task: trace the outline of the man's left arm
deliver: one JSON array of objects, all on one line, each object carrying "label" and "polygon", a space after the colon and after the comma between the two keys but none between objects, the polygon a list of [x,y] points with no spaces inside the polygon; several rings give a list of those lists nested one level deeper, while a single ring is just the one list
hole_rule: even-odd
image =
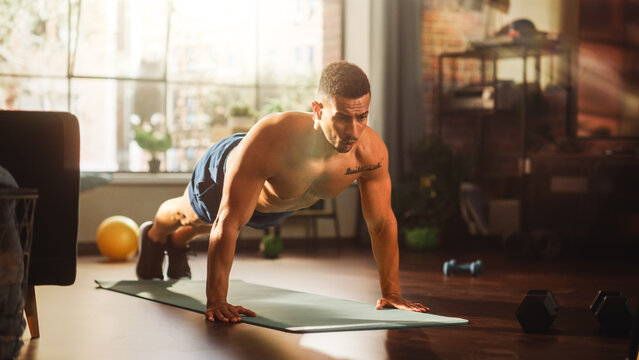
[{"label": "man's left arm", "polygon": [[402,298],[399,279],[399,253],[397,231],[397,222],[391,207],[391,183],[386,155],[381,167],[363,174],[358,179],[358,185],[360,190],[363,214],[366,221],[371,240],[372,251],[377,264],[382,296],[377,303],[377,309],[388,308],[395,308],[420,312],[425,312],[430,309],[421,304],[408,301]]}]

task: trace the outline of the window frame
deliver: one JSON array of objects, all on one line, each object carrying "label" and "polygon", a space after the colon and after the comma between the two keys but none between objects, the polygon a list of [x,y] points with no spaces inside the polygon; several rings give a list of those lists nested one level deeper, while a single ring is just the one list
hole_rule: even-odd
[{"label": "window frame", "polygon": [[[251,105],[259,112],[265,99],[261,94],[271,92],[289,92],[293,94],[310,92],[314,92],[317,84],[263,82],[260,73],[260,49],[262,45],[260,41],[260,7],[265,0],[253,0],[255,5],[256,36],[254,45],[255,49],[255,69],[254,80],[249,84],[230,84],[208,79],[192,80],[169,79],[168,73],[169,69],[168,63],[170,50],[169,46],[173,14],[172,0],[168,0],[168,15],[165,20],[166,32],[166,38],[162,60],[164,67],[161,77],[125,76],[113,76],[78,74],[75,72],[74,65],[77,54],[80,35],[80,17],[82,2],[77,0],[66,0],[67,7],[66,20],[66,45],[66,74],[49,74],[0,72],[0,79],[13,78],[23,80],[36,79],[66,81],[66,111],[73,109],[74,80],[106,80],[121,83],[129,82],[133,84],[144,82],[156,84],[163,90],[163,109],[166,126],[169,122],[169,102],[173,96],[170,92],[171,86],[220,87],[231,87],[253,91],[255,95]],[[129,140],[128,132],[123,130],[127,125],[128,120],[119,115],[109,121],[116,122],[115,126],[116,158],[120,158],[119,154],[124,150],[123,144]],[[339,6],[342,20],[340,25],[341,47],[339,57],[344,58],[344,0],[316,0],[325,6],[327,3]],[[116,159],[116,170],[111,171],[107,169],[97,170],[81,170],[90,173],[146,173],[142,171],[135,171],[127,169],[120,160]],[[165,170],[161,173],[188,173],[191,171],[169,171]],[[309,49],[302,49],[301,52],[305,53]],[[307,54],[301,54],[304,59]]]}]

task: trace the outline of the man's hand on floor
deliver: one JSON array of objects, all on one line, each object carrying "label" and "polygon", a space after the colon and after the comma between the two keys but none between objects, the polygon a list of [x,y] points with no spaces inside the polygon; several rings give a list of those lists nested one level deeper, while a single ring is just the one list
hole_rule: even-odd
[{"label": "man's hand on floor", "polygon": [[207,320],[213,322],[217,321],[222,322],[231,322],[235,323],[241,321],[241,314],[254,317],[256,313],[252,311],[241,306],[235,306],[224,301],[220,301],[218,302],[211,302],[207,303],[207,307],[205,316]]},{"label": "man's hand on floor", "polygon": [[377,302],[376,309],[380,310],[384,308],[394,308],[403,310],[407,310],[417,312],[426,312],[430,310],[429,308],[419,303],[413,302],[408,301],[399,296],[395,296],[391,297],[384,297],[380,298]]}]

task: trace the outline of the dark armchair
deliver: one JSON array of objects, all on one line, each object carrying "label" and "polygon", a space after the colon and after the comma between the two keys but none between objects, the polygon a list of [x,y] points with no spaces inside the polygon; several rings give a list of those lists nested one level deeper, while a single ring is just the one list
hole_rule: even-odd
[{"label": "dark armchair", "polygon": [[0,164],[12,174],[20,187],[38,189],[38,198],[35,213],[31,256],[28,274],[28,289],[25,298],[25,310],[30,331],[33,337],[39,337],[39,330],[34,285],[70,285],[75,282],[76,272],[79,188],[79,149],[80,141],[78,118],[69,113],[57,112],[0,111]]}]

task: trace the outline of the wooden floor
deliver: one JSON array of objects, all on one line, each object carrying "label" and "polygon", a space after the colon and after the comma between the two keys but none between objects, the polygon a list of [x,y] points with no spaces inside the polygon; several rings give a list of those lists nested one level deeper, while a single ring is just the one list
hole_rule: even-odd
[{"label": "wooden floor", "polygon": [[[497,251],[467,251],[461,252],[414,253],[406,251],[402,253],[401,279],[405,297],[422,302],[435,314],[467,318],[471,322],[464,326],[420,328],[403,330],[338,332],[313,334],[293,334],[246,324],[231,325],[206,323],[201,314],[95,288],[93,279],[134,279],[134,262],[112,263],[97,257],[80,257],[76,284],[70,287],[36,287],[40,321],[41,339],[30,340],[27,330],[20,359],[368,359],[624,359],[628,348],[628,340],[599,335],[597,323],[588,309],[597,289],[619,289],[635,301],[639,295],[637,257],[628,260],[584,258],[565,259],[551,262],[514,260]],[[359,301],[374,304],[379,293],[375,266],[369,248],[355,248],[336,250],[321,248],[315,251],[288,250],[276,261],[262,259],[256,251],[241,251],[236,258],[231,276],[245,281]],[[522,332],[514,313],[528,289],[548,289],[554,292],[560,306],[559,314],[550,333],[533,335]],[[481,277],[456,276],[447,277],[442,274],[442,263],[452,257],[462,262],[480,259],[484,260],[485,272]],[[192,261],[193,279],[205,279],[205,255],[199,252]]]}]

